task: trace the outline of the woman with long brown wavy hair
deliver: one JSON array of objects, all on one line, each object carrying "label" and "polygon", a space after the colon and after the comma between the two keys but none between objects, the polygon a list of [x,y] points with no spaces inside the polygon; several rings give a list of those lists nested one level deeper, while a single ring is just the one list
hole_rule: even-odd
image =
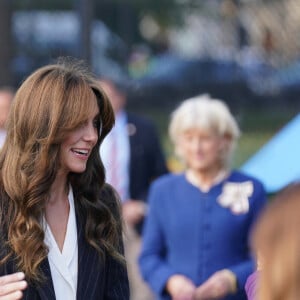
[{"label": "woman with long brown wavy hair", "polygon": [[114,124],[114,114],[109,101],[93,77],[81,64],[65,60],[39,69],[27,78],[20,87],[15,95],[7,125],[7,137],[0,158],[0,299],[106,299],[129,299],[129,293],[126,266],[123,256],[122,235],[122,226],[117,195],[111,187],[105,184],[105,171],[99,155],[99,148],[102,141]]}]

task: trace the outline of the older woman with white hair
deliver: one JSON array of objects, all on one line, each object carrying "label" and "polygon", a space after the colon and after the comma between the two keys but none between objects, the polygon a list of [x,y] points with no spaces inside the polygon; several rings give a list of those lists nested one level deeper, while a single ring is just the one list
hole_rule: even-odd
[{"label": "older woman with white hair", "polygon": [[170,137],[175,147],[175,152],[183,161],[185,168],[184,172],[177,174],[169,174],[161,177],[152,184],[149,196],[149,211],[144,228],[142,251],[139,260],[141,271],[144,278],[156,294],[158,299],[186,300],[215,299],[247,299],[243,287],[248,276],[253,271],[254,265],[251,255],[248,239],[251,228],[256,218],[266,203],[266,196],[263,186],[258,180],[238,171],[230,169],[230,163],[236,141],[240,135],[237,123],[224,102],[216,99],[212,99],[207,95],[202,95],[185,101],[173,112],[169,128]]}]

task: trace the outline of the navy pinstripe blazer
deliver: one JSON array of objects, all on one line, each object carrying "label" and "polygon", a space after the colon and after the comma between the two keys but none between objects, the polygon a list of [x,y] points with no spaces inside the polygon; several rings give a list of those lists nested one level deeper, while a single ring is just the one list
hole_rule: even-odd
[{"label": "navy pinstripe blazer", "polygon": [[[126,267],[108,256],[103,264],[96,250],[86,242],[84,234],[84,229],[77,215],[78,241],[78,273],[77,300],[129,300],[129,287]],[[61,299],[56,299],[48,259],[45,259],[41,265],[41,269],[46,278],[45,282],[42,284],[29,284],[28,288],[24,291],[23,299],[28,300],[63,300]],[[16,267],[11,260],[7,264],[0,266],[0,276],[7,274],[10,274],[17,271]]]}]

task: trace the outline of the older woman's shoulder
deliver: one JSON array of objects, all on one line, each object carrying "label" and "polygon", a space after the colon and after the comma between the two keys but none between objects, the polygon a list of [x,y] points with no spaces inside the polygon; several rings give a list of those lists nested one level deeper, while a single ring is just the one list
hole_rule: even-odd
[{"label": "older woman's shoulder", "polygon": [[252,182],[253,185],[258,188],[264,189],[263,183],[257,178],[246,173],[238,170],[233,170],[228,180],[235,182]]},{"label": "older woman's shoulder", "polygon": [[249,181],[249,180],[258,184],[262,184],[262,182],[257,178],[251,175],[241,171],[237,170],[233,170],[229,178],[230,178],[230,180],[238,182]]},{"label": "older woman's shoulder", "polygon": [[185,181],[185,175],[182,173],[167,173],[169,174],[165,174],[159,177],[152,182],[152,186],[158,187],[162,187],[171,186],[177,185]]}]

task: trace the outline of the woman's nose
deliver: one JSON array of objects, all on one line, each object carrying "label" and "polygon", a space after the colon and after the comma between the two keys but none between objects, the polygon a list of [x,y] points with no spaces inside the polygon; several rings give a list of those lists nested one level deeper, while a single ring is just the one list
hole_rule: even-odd
[{"label": "woman's nose", "polygon": [[91,142],[95,144],[97,142],[98,138],[98,129],[94,126],[93,122],[92,124],[89,124],[86,128],[84,136],[86,140]]}]

